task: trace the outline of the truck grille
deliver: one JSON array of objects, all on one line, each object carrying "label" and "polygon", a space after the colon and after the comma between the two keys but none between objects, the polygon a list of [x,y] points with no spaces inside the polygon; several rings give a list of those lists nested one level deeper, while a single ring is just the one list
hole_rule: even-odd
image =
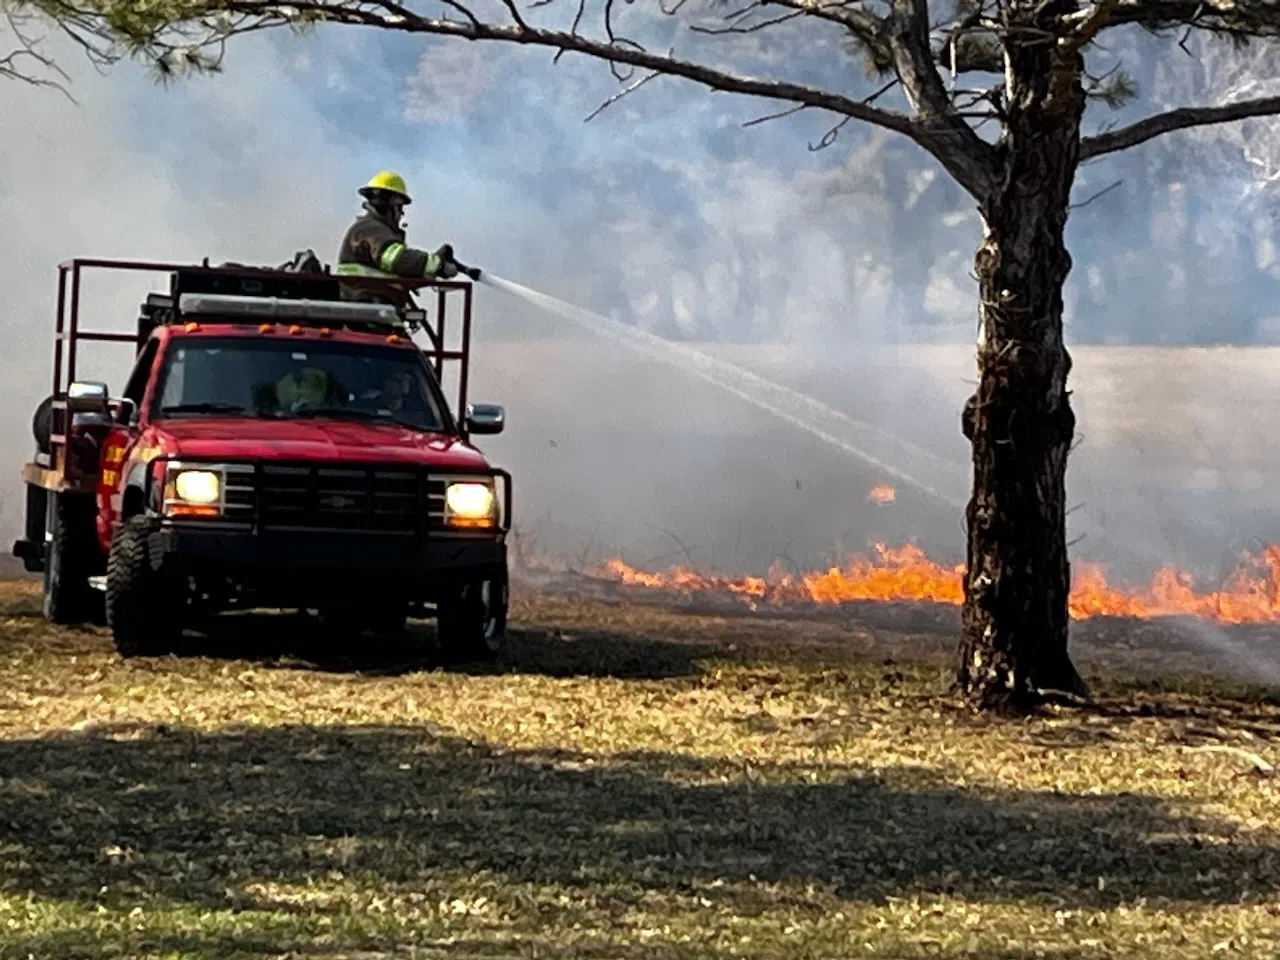
[{"label": "truck grille", "polygon": [[226,472],[226,487],[224,493],[224,515],[228,520],[249,522],[253,519],[255,504],[255,485],[254,468],[247,464],[230,464]]},{"label": "truck grille", "polygon": [[426,487],[426,494],[427,512],[429,523],[432,528],[440,528],[444,527],[445,493],[446,479],[436,476],[432,476],[427,478]]},{"label": "truck grille", "polygon": [[230,465],[227,469],[223,516],[232,521],[256,522],[260,529],[313,529],[385,532],[410,536],[428,529],[443,529],[446,476],[401,468],[372,465],[300,464],[263,463]]},{"label": "truck grille", "polygon": [[423,516],[419,475],[415,471],[372,467],[263,464],[256,473],[257,515],[259,526],[264,529],[298,528],[372,531],[413,535],[419,530]]}]

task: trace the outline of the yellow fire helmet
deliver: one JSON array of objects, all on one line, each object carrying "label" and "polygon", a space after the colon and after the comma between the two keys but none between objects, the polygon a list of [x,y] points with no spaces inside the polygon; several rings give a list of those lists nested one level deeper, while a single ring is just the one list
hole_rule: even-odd
[{"label": "yellow fire helmet", "polygon": [[386,169],[375,174],[364,187],[359,190],[360,195],[367,199],[376,191],[395,193],[401,197],[406,205],[412,202],[407,190],[404,178],[396,173]]}]

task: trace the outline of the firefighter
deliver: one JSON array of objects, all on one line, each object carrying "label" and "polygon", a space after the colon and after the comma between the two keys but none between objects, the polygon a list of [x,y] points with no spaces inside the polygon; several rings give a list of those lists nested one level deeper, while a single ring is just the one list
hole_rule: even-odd
[{"label": "firefighter", "polygon": [[295,412],[305,409],[313,409],[333,405],[339,402],[343,395],[341,389],[327,371],[316,367],[304,367],[299,372],[286,375],[276,385],[276,396],[279,409]]},{"label": "firefighter", "polygon": [[[342,242],[335,272],[341,276],[428,278],[451,279],[459,273],[451,245],[445,244],[432,253],[407,246],[405,232],[401,225],[404,209],[411,201],[403,177],[391,171],[380,171],[359,192],[364,199],[364,212],[348,230]],[[364,285],[344,284],[344,295],[350,300],[384,299],[386,291],[376,292]]]}]

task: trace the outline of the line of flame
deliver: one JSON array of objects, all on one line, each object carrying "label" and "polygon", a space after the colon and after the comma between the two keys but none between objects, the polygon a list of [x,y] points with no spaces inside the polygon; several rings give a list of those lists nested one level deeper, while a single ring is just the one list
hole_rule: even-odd
[{"label": "line of flame", "polygon": [[[895,547],[876,544],[877,559],[854,557],[842,566],[795,576],[776,566],[765,576],[731,577],[677,567],[662,573],[639,570],[614,557],[592,573],[628,586],[692,593],[718,593],[739,598],[753,605],[835,604],[854,601],[907,601],[958,604],[962,603],[964,566],[946,567],[931,560],[913,543]],[[1280,621],[1280,545],[1271,545],[1259,554],[1248,556],[1219,590],[1198,592],[1190,576],[1169,566],[1159,569],[1146,587],[1127,589],[1109,585],[1103,564],[1076,562],[1069,602],[1070,615],[1077,619],[1104,616],[1147,618],[1170,616],[1189,616],[1226,623],[1256,623]]]}]

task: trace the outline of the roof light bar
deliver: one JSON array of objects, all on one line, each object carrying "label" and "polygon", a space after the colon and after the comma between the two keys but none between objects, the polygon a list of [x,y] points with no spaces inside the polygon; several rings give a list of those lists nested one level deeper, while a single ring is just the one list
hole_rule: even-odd
[{"label": "roof light bar", "polygon": [[189,293],[179,297],[179,312],[185,316],[211,316],[257,320],[273,319],[280,322],[299,321],[336,325],[344,322],[370,324],[400,328],[405,325],[396,308],[390,305],[297,299],[286,299],[223,294]]}]

